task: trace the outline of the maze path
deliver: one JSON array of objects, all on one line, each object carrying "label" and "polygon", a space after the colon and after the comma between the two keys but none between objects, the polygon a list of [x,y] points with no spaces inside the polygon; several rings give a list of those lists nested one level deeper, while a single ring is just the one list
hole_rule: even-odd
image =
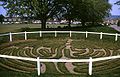
[{"label": "maze path", "polygon": [[[8,46],[7,48],[0,50],[0,54],[16,56],[28,57],[32,57],[34,58],[38,57],[43,58],[63,58],[67,59],[74,58],[85,58],[89,59],[87,58],[91,57],[95,58],[100,57],[105,57],[117,55],[120,53],[120,50],[115,50],[115,51],[111,49],[112,50],[99,48],[97,49],[84,48],[78,49],[80,48],[74,48],[71,43],[73,42],[70,40],[68,40],[65,45],[61,46],[60,46],[57,48],[46,47],[40,46],[42,47],[37,46],[34,44],[35,45],[34,47],[31,43],[30,46],[26,46],[29,44],[21,45],[25,43],[20,44],[20,48],[18,45],[18,47],[13,45],[14,46]],[[27,61],[17,60],[5,59],[1,58],[0,65],[2,67],[15,71],[23,72],[28,73],[36,71],[36,63]],[[53,63],[54,67],[54,71],[55,69],[57,73],[61,73],[61,75],[64,71],[64,74],[68,74],[70,73],[75,74],[79,74],[86,75],[88,72],[88,63]],[[120,68],[120,61],[118,60],[109,60],[105,61],[97,62],[93,63],[93,73],[105,73],[109,72],[118,68]],[[52,68],[48,67],[52,64],[46,63],[41,63],[41,68],[42,73],[44,73],[49,72],[46,70],[52,70]],[[68,67],[69,66],[71,67]]]},{"label": "maze path", "polygon": [[[8,63],[6,64],[5,65],[18,69],[19,69],[20,73],[24,68],[24,73],[26,70],[26,72],[30,71],[28,72],[35,71],[35,64],[34,66],[29,64],[29,63],[18,60],[8,59],[4,59],[2,62],[4,61]],[[13,52],[16,52],[14,51],[10,51],[12,52],[8,53],[8,55],[13,55]],[[15,53],[14,54],[17,54],[19,52],[19,51]],[[16,72],[17,71],[19,70],[16,70]],[[19,55],[15,55],[17,56]],[[28,69],[28,67],[29,67],[29,68]],[[21,68],[21,69],[20,70],[20,68]],[[14,70],[15,70],[15,69],[14,69]]]},{"label": "maze path", "polygon": [[[120,68],[120,61],[116,59],[117,60],[110,60],[103,63],[99,63],[101,64],[94,62],[96,63],[92,63],[94,64],[93,67],[93,72],[96,73],[103,73],[101,72],[107,73],[114,70],[118,68]],[[97,64],[97,65],[96,66],[96,64]]]}]

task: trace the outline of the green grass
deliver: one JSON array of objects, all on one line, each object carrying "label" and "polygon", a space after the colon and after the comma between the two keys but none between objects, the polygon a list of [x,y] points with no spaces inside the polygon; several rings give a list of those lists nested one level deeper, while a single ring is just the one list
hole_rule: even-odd
[{"label": "green grass", "polygon": [[31,73],[27,74],[18,72],[8,71],[3,70],[5,71],[1,70],[3,71],[1,71],[0,69],[0,76],[3,77],[39,77],[35,75],[38,73],[32,73],[30,74]]},{"label": "green grass", "polygon": [[10,32],[16,32],[16,30],[27,27],[34,28],[39,28],[40,26],[40,24],[29,24],[31,25],[25,24],[12,24],[4,25],[0,24],[0,31],[1,33]]},{"label": "green grass", "polygon": [[[107,26],[87,26],[83,27],[80,25],[71,25],[72,28],[71,29],[63,28],[64,27],[68,25],[60,24],[61,25],[57,24],[59,25],[54,24],[50,24],[52,25],[48,24],[46,25],[50,28],[46,30],[73,30],[77,31],[75,30],[80,31],[85,31],[100,32],[115,33],[116,33],[118,32],[113,29]],[[40,30],[41,26],[40,24],[12,24],[4,25],[0,24],[0,33],[14,32],[27,31],[40,31],[41,29]],[[62,29],[57,29],[58,26],[62,27],[60,28]]]},{"label": "green grass", "polygon": [[88,27],[83,27],[79,30],[84,31],[97,32],[112,33],[119,33],[119,32],[110,27],[106,26],[95,26],[97,27],[93,26],[86,26]]},{"label": "green grass", "polygon": [[[102,40],[99,39],[99,35],[88,34],[88,38],[86,40],[85,35],[86,34],[72,34],[72,37],[70,38],[69,35],[70,34],[58,34],[56,38],[55,39],[54,34],[43,34],[43,36],[39,38],[39,34],[28,34],[28,40],[26,41],[22,41],[20,40],[24,40],[24,33],[22,36],[22,34],[20,35],[13,35],[13,42],[9,42],[9,37],[7,36],[4,37],[0,37],[0,54],[10,55],[12,52],[12,55],[17,56],[29,57],[33,57],[35,58],[39,56],[41,58],[47,58],[52,55],[55,51],[56,48],[58,48],[57,55],[53,58],[58,59],[62,57],[62,49],[65,48],[65,44],[68,39],[70,39],[72,39],[73,40],[72,45],[73,48],[87,48],[90,50],[88,54],[84,55],[74,54],[78,56],[76,57],[71,57],[70,55],[70,51],[66,49],[64,53],[66,57],[74,59],[85,59],[93,56],[94,58],[94,55],[98,54],[98,53],[94,53],[92,56],[93,50],[95,48],[97,49],[101,48],[105,49],[107,53],[108,54],[104,56],[109,56],[110,52],[109,51],[110,49],[114,51],[113,52],[112,55],[116,56],[119,52],[120,55],[120,51],[117,50],[120,49],[120,37],[119,37],[117,42],[114,41],[115,37],[116,36],[108,36],[104,35]],[[73,65],[78,66],[73,71],[80,72],[82,73],[80,75],[70,74],[68,70],[65,68],[65,64],[63,63],[58,63],[59,69],[66,74],[62,74],[57,71],[55,67],[54,63],[43,63],[46,64],[47,70],[44,75],[42,73],[40,77],[120,77],[120,63],[119,59],[115,59],[117,60],[106,61],[102,61],[93,63],[93,75],[91,76],[88,75],[88,63],[73,63]],[[37,70],[35,71],[28,70],[29,71],[32,73],[23,73],[14,71],[0,65],[0,77],[38,77],[37,74]],[[34,62],[26,61],[22,61],[23,63],[18,62],[14,60],[8,59],[6,60],[2,58],[0,58],[0,63],[2,63],[8,66],[12,66],[11,67],[23,70],[27,70],[22,67],[23,66],[27,67],[29,70],[29,67],[27,66],[34,67],[32,66],[36,67],[36,63]],[[101,26],[103,27],[91,27],[83,28],[80,30],[87,31],[92,31],[96,32],[97,31],[99,32],[116,33],[116,31],[110,28]],[[1,30],[0,29],[1,34],[2,32],[13,31],[13,33],[16,29],[16,31],[22,27],[24,27],[24,25],[18,28],[14,27],[8,27],[6,24],[6,27],[4,27],[2,26],[3,31]],[[42,47],[42,46],[45,47],[52,48],[52,53],[49,53],[47,49],[44,53],[41,53],[45,50],[40,50],[40,52],[39,54],[36,52],[37,48]],[[35,55],[34,57],[30,52],[30,49],[25,50],[24,48],[24,47],[28,47],[26,46],[32,47],[34,48],[32,53]],[[11,46],[16,46],[20,48],[18,49],[10,49]],[[102,57],[104,53],[100,53],[102,55],[100,55],[96,57]],[[25,56],[24,51],[26,52],[25,53],[29,56]],[[85,51],[83,50],[82,50],[81,53]],[[39,55],[42,54],[45,56],[43,56]],[[97,73],[96,70],[101,72],[99,72]],[[29,65],[24,65],[27,63]],[[10,62],[11,64],[11,65],[9,64]],[[31,27],[33,27],[32,25]],[[6,30],[4,29],[6,28]]]},{"label": "green grass", "polygon": [[[7,25],[3,24],[0,24],[0,33],[11,32],[18,32],[26,29],[23,28],[32,28],[34,30],[40,30],[41,26],[41,24],[5,24]],[[67,25],[60,25],[50,24],[52,25],[48,24],[46,25],[50,27],[48,28],[57,28],[59,26],[63,27]],[[73,24],[73,26],[74,26],[74,25]]]},{"label": "green grass", "polygon": [[[62,53],[61,52],[61,48],[63,48],[65,44],[65,43],[69,38],[67,34],[61,34],[57,36],[59,37],[50,36],[50,34],[44,34],[43,37],[36,37],[37,40],[33,41],[26,41],[14,43],[14,42],[11,44],[5,47],[0,47],[1,48],[0,52],[1,54],[5,54],[5,51],[8,55],[13,51],[14,56],[18,56],[17,53],[18,52],[20,52],[22,57],[23,56],[25,55],[22,55],[24,50],[23,48],[27,46],[34,47],[33,53],[37,55],[35,56],[41,56],[35,53],[36,49],[42,46],[47,47],[52,47],[53,51],[54,51],[55,48],[59,48],[58,55],[54,58],[60,58]],[[89,54],[87,55],[75,57],[80,59],[84,58],[88,58],[93,55],[89,55],[93,50],[91,49],[98,48],[103,48],[107,50],[108,49],[115,49],[114,54],[119,53],[115,50],[119,49],[120,44],[120,40],[119,39],[116,43],[114,40],[114,37],[112,36],[104,36],[102,41],[98,38],[100,37],[96,35],[88,35],[88,37],[86,40],[85,35],[86,34],[76,34],[72,35],[71,39],[73,39],[72,46],[75,48],[89,48],[91,50]],[[111,71],[110,71],[109,70],[106,72],[105,71],[99,74],[100,73],[94,73],[93,71],[93,76],[89,76],[87,70],[88,66],[76,63],[73,64],[79,68],[75,68],[75,71],[78,72],[82,71],[82,72],[86,74],[74,75],[70,74],[66,69],[64,65],[64,63],[59,63],[58,65],[61,71],[65,73],[66,74],[62,74],[58,73],[54,67],[54,64],[52,63],[44,63],[46,64],[48,69],[45,74],[43,74],[39,77],[48,77],[46,76],[53,77],[102,77],[117,77],[113,75],[117,75],[120,76],[119,72],[119,69]],[[11,71],[8,69],[5,71],[2,72],[10,75],[8,76],[6,74],[5,77],[11,77],[13,76],[13,74],[18,77],[21,77],[22,74],[25,77],[37,77],[37,74],[34,73],[35,71],[30,75],[25,73],[16,72],[12,71],[8,73],[7,71]],[[14,50],[10,50],[9,47],[12,46],[17,46],[21,48],[21,49],[16,51],[16,49]],[[65,56],[70,58],[74,58],[69,55],[69,50],[65,50]],[[42,54],[46,55],[40,58],[47,58],[49,54],[48,53]],[[26,50],[26,53],[31,56],[28,57],[34,57],[27,52],[31,52],[28,50]],[[109,65],[111,62],[109,64],[104,64],[99,67],[101,67],[105,65],[109,66]],[[36,36],[34,35],[29,35],[33,38],[30,39],[32,39]],[[14,65],[15,68],[21,68],[16,66],[18,65]],[[15,39],[13,40],[16,41],[19,39],[19,38]],[[117,65],[119,66],[120,61],[116,61],[119,63]],[[17,64],[13,59],[13,63]],[[24,62],[30,63],[32,62],[25,61]],[[3,62],[1,59],[2,63],[4,63],[4,59]],[[4,76],[3,74],[0,74],[2,76]],[[114,63],[114,59],[112,62],[113,63]],[[110,73],[113,73],[111,74],[109,76],[109,74]],[[3,43],[1,46],[4,45]],[[14,37],[15,38],[19,36]],[[108,72],[109,71],[110,72],[109,73],[107,73]],[[10,59],[9,61],[11,61]],[[102,62],[104,62],[103,60]],[[94,67],[96,67],[95,65]],[[41,51],[42,53],[42,50]],[[105,74],[102,74],[103,73]]]}]

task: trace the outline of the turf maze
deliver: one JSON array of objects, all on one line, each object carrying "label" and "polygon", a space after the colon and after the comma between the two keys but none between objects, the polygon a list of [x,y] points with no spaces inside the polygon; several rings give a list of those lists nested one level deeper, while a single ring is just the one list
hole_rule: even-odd
[{"label": "turf maze", "polygon": [[[96,48],[92,49],[88,48],[75,48],[73,44],[72,46],[72,42],[75,40],[69,39],[64,43],[64,44],[57,47],[48,47],[42,46],[37,44],[37,41],[42,41],[40,40],[34,41],[34,43],[21,41],[21,43],[16,43],[16,42],[10,45],[7,45],[3,48],[1,48],[0,53],[0,54],[4,55],[17,56],[26,57],[30,57],[34,58],[39,57],[45,59],[45,58],[52,59],[85,59],[89,59],[89,57],[97,58],[102,57],[106,57],[118,55],[120,54],[120,49],[114,49],[116,50],[110,49]],[[59,74],[74,74],[87,75],[88,73],[88,63],[41,63],[41,72],[42,74],[46,73]],[[0,67],[3,71],[5,69],[13,71],[21,72],[25,73],[29,73],[37,71],[36,63],[34,62],[19,60],[10,59],[0,58]],[[119,59],[114,59],[116,60],[110,60],[95,62],[93,64],[93,74],[97,74],[108,73],[117,69],[120,69],[120,63]]]}]

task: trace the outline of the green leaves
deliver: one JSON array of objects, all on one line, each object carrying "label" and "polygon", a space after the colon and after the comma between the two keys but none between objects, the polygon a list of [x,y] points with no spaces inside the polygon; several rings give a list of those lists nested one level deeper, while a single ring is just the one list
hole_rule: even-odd
[{"label": "green leaves", "polygon": [[78,20],[84,23],[85,24],[87,22],[100,22],[107,14],[108,16],[111,6],[106,0],[0,0],[1,1],[3,2],[2,6],[7,10],[7,14],[10,16],[14,16],[27,17],[30,19],[33,17],[41,20],[42,24],[42,26],[45,26],[48,19],[57,18],[61,19],[65,19],[69,21],[69,25],[70,25],[70,21],[73,20],[73,21],[77,20],[78,22]]},{"label": "green leaves", "polygon": [[109,14],[109,13],[111,6],[107,1],[103,0],[85,0],[83,1],[82,1],[79,10],[80,8],[80,11],[79,16],[82,21],[87,22],[93,22],[91,23],[97,22],[101,22],[104,17],[108,14]]}]

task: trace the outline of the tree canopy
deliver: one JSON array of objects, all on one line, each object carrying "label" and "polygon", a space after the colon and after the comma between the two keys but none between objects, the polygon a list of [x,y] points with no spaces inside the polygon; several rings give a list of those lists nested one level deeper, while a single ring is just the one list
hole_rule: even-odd
[{"label": "tree canopy", "polygon": [[34,10],[34,14],[37,18],[41,20],[42,24],[42,27],[43,29],[47,27],[45,27],[46,25],[46,23],[47,19],[56,17],[62,13],[64,9],[63,8],[61,2],[64,0],[32,0],[31,3],[32,7],[33,5]]},{"label": "tree canopy", "polygon": [[82,23],[82,25],[85,25],[85,22],[92,22],[94,25],[94,22],[98,22],[102,21],[103,17],[104,19],[106,15],[109,15],[109,13],[111,6],[106,0],[82,0],[82,1],[78,3],[80,4],[75,7],[79,6],[78,9],[79,9],[78,14],[78,16],[79,14],[78,19],[80,19]]},{"label": "tree canopy", "polygon": [[108,13],[109,15],[109,13],[111,6],[108,2],[107,0],[0,0],[1,1],[3,2],[2,6],[7,10],[7,15],[12,16],[28,17],[30,19],[33,17],[37,19],[41,20],[42,28],[43,29],[47,28],[46,27],[46,21],[51,18],[56,18],[63,19],[63,18],[69,21],[69,27],[71,23],[71,20],[77,20],[81,21],[83,26],[84,26],[86,22],[98,22],[102,20]]},{"label": "tree canopy", "polygon": [[119,0],[114,4],[120,5],[120,0]]}]

